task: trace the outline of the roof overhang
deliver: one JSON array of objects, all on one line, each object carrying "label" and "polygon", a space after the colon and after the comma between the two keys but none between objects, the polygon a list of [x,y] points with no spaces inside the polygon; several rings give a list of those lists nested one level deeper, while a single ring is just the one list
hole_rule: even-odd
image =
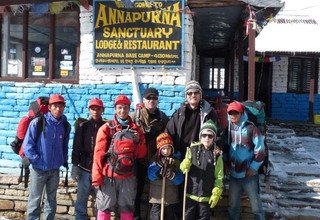
[{"label": "roof overhang", "polygon": [[[267,54],[280,54],[303,55],[309,54],[310,55],[318,55],[320,52],[320,45],[319,41],[320,37],[320,13],[319,15],[320,5],[312,3],[311,0],[300,1],[286,0],[286,4],[279,12],[272,21],[267,24],[267,25],[256,38],[256,52]],[[307,4],[311,3],[311,5]]]},{"label": "roof overhang", "polygon": [[277,8],[283,5],[280,0],[223,0],[219,1],[207,0],[189,0],[188,5],[195,14],[194,17],[194,39],[198,54],[213,55],[219,54],[223,56],[230,48],[230,44],[233,40],[236,32],[243,21],[243,12],[248,4],[258,7],[269,8]]}]

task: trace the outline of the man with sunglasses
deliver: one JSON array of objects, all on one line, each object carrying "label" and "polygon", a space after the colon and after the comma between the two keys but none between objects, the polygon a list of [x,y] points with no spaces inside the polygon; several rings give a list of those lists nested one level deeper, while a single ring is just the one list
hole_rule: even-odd
[{"label": "man with sunglasses", "polygon": [[230,103],[227,109],[228,115],[229,125],[223,139],[225,144],[223,146],[224,157],[226,168],[226,174],[230,175],[229,192],[229,219],[234,220],[240,219],[240,202],[243,191],[245,192],[249,198],[254,218],[258,220],[265,219],[259,192],[259,179],[258,170],[264,159],[265,155],[264,139],[259,130],[252,122],[248,121],[248,116],[244,110],[244,106],[239,102],[234,102]]},{"label": "man with sunglasses", "polygon": [[[185,96],[186,100],[177,111],[174,112],[166,127],[166,132],[169,133],[172,138],[177,150],[181,152],[183,159],[185,156],[186,150],[192,142],[198,142],[200,129],[205,122],[211,119],[217,126],[217,115],[213,107],[206,101],[202,99],[202,89],[200,85],[197,81],[192,80],[187,83],[185,89]],[[183,198],[183,183],[179,188],[180,200],[181,205]],[[179,218],[183,217],[182,216],[182,208],[177,206],[176,213]]]},{"label": "man with sunglasses", "polygon": [[131,116],[134,120],[137,125],[142,129],[145,136],[146,142],[148,148],[148,152],[147,157],[143,160],[138,160],[136,164],[137,172],[137,181],[138,185],[137,189],[137,193],[135,201],[135,219],[141,219],[140,214],[141,197],[142,195],[147,175],[147,167],[151,160],[151,159],[157,151],[156,143],[156,139],[159,134],[163,132],[169,119],[168,118],[165,113],[161,111],[158,107],[159,99],[159,93],[157,89],[151,87],[146,89],[143,96],[143,104],[138,104],[135,111]]},{"label": "man with sunglasses", "polygon": [[176,146],[181,153],[183,158],[185,156],[186,150],[190,143],[197,141],[199,141],[199,134],[200,128],[204,123],[210,119],[217,125],[217,116],[215,111],[213,107],[206,101],[202,99],[202,89],[200,85],[197,81],[192,80],[186,84],[185,91],[185,96],[186,100],[181,106],[173,115],[169,121],[166,127],[166,131],[170,134],[174,142],[174,146]]}]

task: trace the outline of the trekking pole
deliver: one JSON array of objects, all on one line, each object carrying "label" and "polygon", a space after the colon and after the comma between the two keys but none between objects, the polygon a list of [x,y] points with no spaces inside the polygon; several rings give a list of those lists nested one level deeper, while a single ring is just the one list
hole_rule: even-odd
[{"label": "trekking pole", "polygon": [[166,178],[165,174],[166,174],[167,167],[167,163],[165,163],[164,166],[163,174],[164,176],[162,180],[162,186],[161,201],[161,215],[160,220],[164,220],[164,216],[165,200],[165,192]]},{"label": "trekking pole", "polygon": [[185,220],[186,210],[186,193],[187,189],[188,175],[188,171],[186,171],[185,176],[184,188],[183,197],[183,208],[182,219]]}]

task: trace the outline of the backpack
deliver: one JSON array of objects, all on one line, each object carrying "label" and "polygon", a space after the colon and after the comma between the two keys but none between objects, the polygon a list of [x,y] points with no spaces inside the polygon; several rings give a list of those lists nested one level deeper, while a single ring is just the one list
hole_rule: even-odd
[{"label": "backpack", "polygon": [[79,117],[79,118],[76,119],[74,123],[74,126],[75,132],[79,129],[80,125],[85,122],[89,120],[88,119]]},{"label": "backpack", "polygon": [[[249,101],[249,100],[242,103],[244,106],[245,112],[246,112],[248,116],[248,120],[255,124],[255,126],[259,129],[261,133],[264,137],[264,142],[266,155],[263,162],[258,171],[259,174],[263,174],[267,176],[270,174],[270,167],[272,167],[272,165],[270,161],[269,160],[269,148],[266,141],[266,126],[265,111],[264,109],[265,105],[263,102],[259,101]],[[252,137],[252,129],[248,129],[248,136],[251,141]]]},{"label": "backpack", "polygon": [[266,119],[265,109],[264,111],[265,104],[261,101],[248,101],[250,100],[243,102],[244,108],[248,116],[249,121],[253,122],[259,129],[261,133],[261,134],[265,136],[266,132]]},{"label": "backpack", "polygon": [[[25,156],[23,152],[23,149],[22,144],[26,134],[28,128],[30,123],[33,119],[37,117],[41,117],[43,115],[48,112],[49,97],[38,97],[35,101],[31,102],[27,116],[22,117],[18,124],[16,137],[15,137],[14,141],[10,143],[12,149],[14,153],[18,154],[22,158],[26,157]],[[36,141],[39,136],[41,132],[40,128],[37,130]]]},{"label": "backpack", "polygon": [[135,133],[136,131],[129,128],[129,127],[116,132],[112,122],[109,124],[111,136],[111,140],[110,145],[108,151],[105,156],[106,156],[106,160],[110,167],[112,171],[112,178],[114,172],[120,175],[124,175],[134,173],[136,156],[136,151],[137,145],[139,141]]}]

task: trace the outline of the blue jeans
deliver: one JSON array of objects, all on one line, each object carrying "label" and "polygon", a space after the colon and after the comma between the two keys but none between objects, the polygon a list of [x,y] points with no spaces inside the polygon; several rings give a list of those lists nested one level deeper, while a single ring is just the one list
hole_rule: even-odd
[{"label": "blue jeans", "polygon": [[91,173],[83,170],[83,169],[80,168],[79,178],[78,183],[77,195],[77,199],[75,204],[76,220],[86,220],[88,219],[87,210],[87,204],[91,189],[92,189],[91,186],[92,180]]},{"label": "blue jeans", "polygon": [[254,175],[254,176],[236,179],[237,178],[230,177],[229,190],[229,210],[228,208],[229,215],[229,219],[232,220],[236,220],[240,219],[240,201],[242,193],[245,192],[249,199],[254,217],[257,220],[263,220],[265,219],[261,201],[260,199],[259,190],[259,177],[258,175]]},{"label": "blue jeans", "polygon": [[59,169],[57,169],[46,171],[41,170],[37,169],[31,169],[31,181],[29,190],[29,194],[27,214],[27,220],[40,220],[40,215],[41,209],[40,205],[43,194],[45,194],[44,201],[44,218],[42,219],[49,220],[53,220],[56,212],[57,203],[56,198],[57,191],[59,183]]}]

